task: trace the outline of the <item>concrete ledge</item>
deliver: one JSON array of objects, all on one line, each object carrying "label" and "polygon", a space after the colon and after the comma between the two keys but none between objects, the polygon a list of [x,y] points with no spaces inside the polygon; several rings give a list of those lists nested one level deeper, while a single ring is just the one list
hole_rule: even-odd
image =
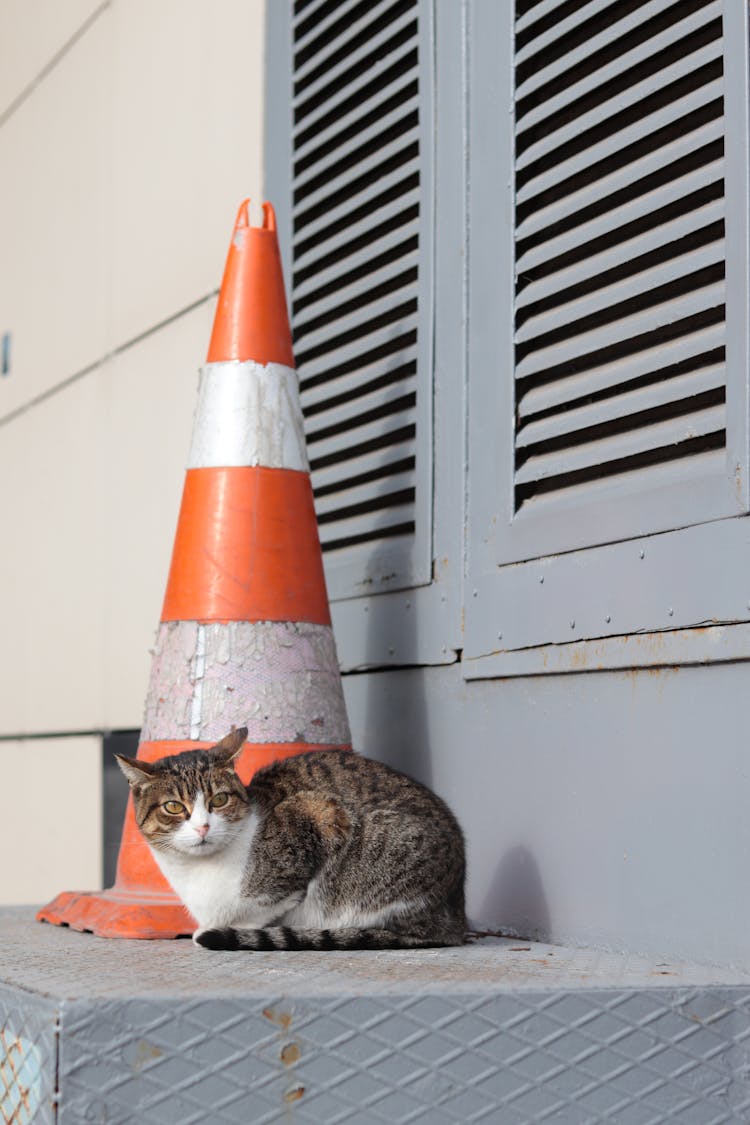
[{"label": "concrete ledge", "polygon": [[18,1123],[179,1125],[257,1123],[441,1123],[616,1122],[620,1125],[674,1121],[690,1125],[750,1121],[750,974],[499,939],[484,939],[460,949],[399,952],[211,954],[185,942],[112,941],[36,923],[30,908],[0,909],[0,1120]]}]

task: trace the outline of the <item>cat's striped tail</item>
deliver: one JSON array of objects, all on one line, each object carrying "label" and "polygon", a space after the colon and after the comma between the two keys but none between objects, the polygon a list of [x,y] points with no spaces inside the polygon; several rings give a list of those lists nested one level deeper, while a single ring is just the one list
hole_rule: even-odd
[{"label": "cat's striped tail", "polygon": [[465,936],[457,930],[444,930],[431,935],[403,933],[381,928],[303,929],[279,926],[260,929],[238,929],[228,928],[199,930],[193,937],[195,943],[209,949],[230,951],[243,950],[262,951],[283,950],[388,949],[461,945]]}]

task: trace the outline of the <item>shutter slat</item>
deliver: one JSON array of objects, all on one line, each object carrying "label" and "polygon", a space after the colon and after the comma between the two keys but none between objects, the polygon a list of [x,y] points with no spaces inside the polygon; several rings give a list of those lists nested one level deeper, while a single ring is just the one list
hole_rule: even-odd
[{"label": "shutter slat", "polygon": [[355,369],[372,362],[374,351],[383,356],[403,355],[405,347],[410,347],[416,337],[418,315],[414,313],[402,319],[371,331],[353,341],[331,342],[331,348],[311,358],[300,348],[297,357],[297,363],[303,382],[314,378],[317,382],[337,368]]},{"label": "shutter slat", "polygon": [[[659,173],[689,155],[716,143],[723,137],[723,121],[717,119],[641,158],[586,187],[555,200],[549,205],[534,211],[517,226],[517,240],[524,242],[550,229],[553,233],[543,247],[524,252],[518,260],[518,269],[526,269],[540,260],[554,257],[578,243],[579,237],[586,242],[590,239],[624,224],[632,217],[641,213],[641,199],[653,201],[653,207],[661,206],[659,198],[669,202],[712,182],[711,177],[722,180],[724,160],[708,160],[696,171],[680,174],[629,203],[609,208],[604,215],[586,221],[586,214],[591,207],[642,181]],[[558,235],[554,229],[566,222],[574,228]]]},{"label": "shutter slat", "polygon": [[[526,46],[520,48],[516,53],[516,65],[523,63],[548,47],[555,43],[570,31],[603,12],[612,7],[612,0],[590,0],[586,4],[563,19],[555,20],[553,25],[538,35],[534,36]],[[590,45],[589,54],[594,51],[598,36],[594,36],[585,41]],[[616,29],[622,25],[616,24],[608,29],[608,39],[614,38],[617,33]]]},{"label": "shutter slat", "polygon": [[593,165],[608,158],[616,157],[622,149],[667,126],[674,126],[685,118],[689,127],[689,116],[702,107],[721,98],[723,91],[723,81],[718,79],[703,86],[635,123],[608,136],[584,150],[577,153],[527,182],[517,191],[517,203],[523,203],[568,178],[588,170]]},{"label": "shutter slat", "polygon": [[[391,245],[391,240],[403,237],[406,230],[410,234],[419,228],[413,214],[418,211],[420,198],[419,189],[414,188],[400,192],[382,206],[375,206],[362,217],[330,225],[325,221],[315,233],[313,244],[306,250],[299,250],[295,257],[294,277],[316,278],[326,270],[348,267],[352,255],[365,253],[368,246],[373,245],[373,257],[381,253]],[[310,232],[302,231],[294,246],[304,246],[310,239]],[[297,293],[299,283],[294,285]]]},{"label": "shutter slat", "polygon": [[[655,214],[671,204],[713,184],[722,182],[724,173],[724,159],[714,161],[688,174],[675,179],[620,206],[607,210],[603,214],[559,235],[550,238],[519,256],[516,265],[519,273],[562,255],[580,246],[598,239],[649,214]],[[518,227],[518,237],[524,239],[554,225],[567,216],[561,207],[555,207],[536,214]],[[571,206],[569,214],[579,211],[579,202],[585,207],[589,202],[569,197]],[[713,139],[721,134],[722,122],[712,123]],[[599,183],[601,190],[598,198],[605,199],[610,193]],[[593,187],[585,196],[595,195]],[[641,179],[640,175],[635,175],[634,180]],[[706,140],[702,136],[699,145]],[[665,160],[666,166],[672,161]]]},{"label": "shutter slat", "polygon": [[[334,129],[339,122],[343,122],[367,109],[381,96],[388,86],[369,70],[365,70],[359,75],[355,75],[338,89],[332,88],[325,98],[321,98],[317,104],[313,101],[306,105],[304,114],[299,115],[294,128],[295,158],[297,154],[297,143],[301,146],[302,155],[307,155],[310,139],[324,136],[324,130]],[[388,56],[385,66],[385,72],[391,71],[402,76],[398,82],[404,82],[404,75],[409,74],[414,78],[414,67],[411,63],[416,51],[416,44],[409,40]]]},{"label": "shutter slat", "polygon": [[516,372],[517,378],[523,378],[568,361],[574,360],[617,343],[631,339],[693,316],[705,310],[717,308],[724,304],[725,294],[724,281],[707,287],[597,329],[582,333],[572,338],[531,353],[517,364]]},{"label": "shutter slat", "polygon": [[517,407],[519,418],[523,419],[557,408],[611,388],[626,387],[629,383],[646,378],[653,378],[661,371],[667,371],[675,365],[689,363],[696,358],[716,352],[724,346],[725,332],[722,323],[642,351],[613,362],[536,386],[521,394]]},{"label": "shutter slat", "polygon": [[389,537],[393,534],[413,534],[414,524],[414,508],[412,503],[393,506],[377,512],[370,512],[357,516],[322,525],[319,530],[323,551],[336,547],[353,546],[357,543]]},{"label": "shutter slat", "polygon": [[[342,229],[355,221],[353,213],[358,207],[366,212],[368,200],[373,194],[390,193],[394,196],[403,196],[401,185],[409,182],[410,178],[420,176],[420,159],[416,156],[401,163],[392,171],[383,171],[382,162],[373,166],[373,175],[370,183],[364,182],[351,194],[339,202],[340,197],[338,193],[328,197],[320,193],[316,201],[306,199],[295,211],[295,238],[300,233],[306,238],[309,233],[305,228],[314,221],[325,229],[335,225]],[[404,145],[394,147],[394,155],[404,151]],[[362,174],[363,168],[357,169]],[[376,212],[373,206],[372,215]]]},{"label": "shutter slat", "polygon": [[[291,100],[296,117],[306,117],[306,105],[315,99],[324,97],[331,107],[334,103],[333,92],[337,86],[344,86],[350,95],[356,87],[355,82],[362,84],[388,62],[391,55],[401,50],[403,44],[398,33],[404,33],[415,20],[415,12],[411,8],[386,26],[332,67],[326,67],[321,75],[309,83]],[[316,54],[296,80],[302,80],[326,58]],[[345,36],[327,44],[326,57],[330,54],[334,47],[338,48],[350,36]],[[331,97],[326,96],[330,87]],[[387,0],[381,7],[387,7]]]},{"label": "shutter slat", "polygon": [[[723,264],[725,255],[725,245],[723,238],[689,253],[678,256],[649,269],[644,270],[615,283],[598,288],[588,295],[572,299],[536,316],[531,316],[516,333],[516,343],[533,342],[536,338],[558,329],[574,325],[597,313],[603,313],[624,302],[677,282],[717,264]],[[652,318],[656,313],[653,308],[648,311]]]},{"label": "shutter slat", "polygon": [[410,129],[400,128],[404,123],[413,120],[418,122],[419,98],[412,97],[386,114],[376,122],[364,126],[356,133],[356,140],[331,151],[294,178],[293,185],[295,191],[306,190],[311,182],[318,178],[325,177],[332,183],[335,175],[341,175],[336,168],[344,161],[349,168],[358,168],[362,159],[366,160],[372,152],[387,154],[387,149],[383,142],[387,137],[391,149],[395,149],[403,138],[408,136],[413,140],[416,134],[416,126],[412,125]]},{"label": "shutter slat", "polygon": [[336,456],[339,461],[345,460],[348,449],[353,450],[353,457],[367,451],[359,448],[368,443],[388,438],[394,441],[402,441],[404,436],[401,431],[416,424],[416,409],[412,407],[392,416],[388,416],[370,421],[354,428],[346,435],[346,444],[342,444],[341,435],[316,440],[313,435],[308,435],[308,449],[310,461],[313,465],[322,458]]},{"label": "shutter slat", "polygon": [[539,20],[560,6],[562,0],[540,0],[536,4],[521,16],[516,18],[515,29],[517,34],[526,30]]},{"label": "shutter slat", "polygon": [[559,451],[530,456],[516,472],[516,484],[543,481],[551,477],[564,477],[576,472],[605,465],[609,462],[620,461],[657,450],[671,451],[677,457],[679,444],[721,432],[726,426],[726,412],[723,406],[717,406],[625,433],[575,446]]},{"label": "shutter slat", "polygon": [[319,329],[295,335],[295,345],[302,363],[315,358],[319,355],[331,355],[337,352],[339,347],[366,340],[368,348],[376,334],[386,332],[386,338],[402,333],[405,322],[416,317],[416,298],[413,293],[413,285],[411,281],[401,289],[385,296],[369,305],[357,309],[350,314],[323,324]]},{"label": "shutter slat", "polygon": [[367,425],[374,414],[379,411],[385,417],[392,418],[396,415],[410,413],[411,407],[407,404],[415,399],[416,387],[416,377],[412,374],[402,382],[372,391],[354,399],[334,406],[307,419],[307,439],[311,449],[311,456],[315,455],[316,443],[321,440],[318,435],[332,428],[345,429],[349,435],[353,435],[363,425]]},{"label": "shutter slat", "polygon": [[[539,141],[530,145],[516,161],[517,170],[521,170],[531,165],[541,156],[545,156],[559,148],[564,150],[565,143],[577,138],[580,134],[629,107],[633,106],[670,83],[689,74],[696,69],[723,56],[723,42],[719,39],[682,58],[655,74],[635,83],[629,88],[558,128],[545,134]],[[518,134],[523,137],[523,130]]]},{"label": "shutter slat", "polygon": [[352,277],[360,278],[365,272],[372,276],[367,269],[368,265],[385,257],[402,264],[397,268],[403,268],[403,261],[413,256],[412,244],[416,242],[418,235],[418,223],[413,221],[389,231],[347,255],[344,242],[339,242],[342,252],[331,265],[325,266],[293,288],[293,299],[298,306],[306,309],[317,304],[316,294],[327,292],[331,289],[348,288],[358,283]]},{"label": "shutter slat", "polygon": [[561,91],[525,113],[519,119],[519,129],[521,133],[549,116],[572,104],[581,96],[589,93],[593,85],[599,86],[633,68],[637,68],[638,64],[675,44],[692,33],[722,15],[722,0],[715,0],[649,39],[645,45],[641,44],[609,63],[596,70],[595,74],[568,85]]},{"label": "shutter slat", "polygon": [[314,491],[319,494],[323,490],[342,490],[350,486],[351,482],[366,476],[378,479],[382,476],[393,475],[400,470],[397,468],[405,462],[414,462],[416,457],[416,441],[412,438],[392,442],[384,448],[375,448],[350,457],[343,461],[312,469],[312,478]]},{"label": "shutter slat", "polygon": [[[620,20],[611,24],[600,33],[589,38],[567,54],[563,60],[557,59],[548,65],[537,69],[516,88],[516,100],[521,100],[534,91],[542,88],[551,78],[558,77],[565,68],[569,68],[594,54],[597,50],[638,27],[642,26],[655,16],[659,16],[664,9],[664,0],[652,0]],[[531,58],[535,52],[531,50],[531,43],[525,54],[525,58]],[[518,64],[524,60],[517,56]]]},{"label": "shutter slat", "polygon": [[662,407],[675,404],[724,387],[725,369],[723,364],[719,364],[595,402],[573,409],[569,409],[546,418],[531,422],[519,429],[517,437],[517,448],[523,448],[618,420],[625,419],[639,412],[654,411]]},{"label": "shutter slat", "polygon": [[525,286],[519,295],[516,306],[519,311],[543,299],[550,298],[584,282],[653,251],[667,247],[673,242],[696,234],[707,227],[722,222],[724,213],[723,200],[718,200],[669,222],[656,227],[635,238],[629,239],[585,258],[566,268],[557,271]]},{"label": "shutter slat", "polygon": [[[367,192],[372,192],[374,186],[380,178],[380,168],[388,168],[389,161],[397,161],[399,170],[415,158],[408,156],[410,151],[415,151],[418,145],[419,135],[418,126],[414,126],[405,133],[380,145],[371,159],[366,159],[350,165],[334,177],[326,178],[325,182],[316,189],[308,192],[295,191],[295,198],[301,211],[306,211],[332,199],[344,199],[352,206],[351,201]],[[372,178],[369,183],[364,182],[367,173],[371,174]],[[316,177],[318,171],[317,166],[314,170]]]},{"label": "shutter slat", "polygon": [[391,110],[383,111],[379,108],[395,97],[400,107],[415,100],[412,90],[414,86],[414,75],[408,72],[393,86],[378,86],[343,113],[334,115],[332,122],[327,125],[312,128],[306,120],[295,130],[295,170],[302,163],[315,162],[317,153],[324,151],[329,147],[338,150],[350,143],[350,137],[360,138],[369,120],[382,120]]},{"label": "shutter slat", "polygon": [[[387,310],[394,304],[398,304],[403,298],[399,295],[404,287],[411,288],[412,281],[398,282],[405,274],[414,273],[418,266],[419,256],[416,251],[412,251],[367,274],[367,284],[364,294],[361,278],[334,288],[333,283],[323,290],[320,299],[305,303],[304,310],[295,320],[295,339],[302,340],[309,332],[309,327],[322,317],[326,318],[327,326],[325,331],[329,334],[344,330],[347,323],[357,323],[362,316],[371,317],[381,309]],[[359,312],[346,319],[343,314],[349,302],[359,302]],[[380,288],[387,289],[388,296],[378,301],[377,296]],[[314,339],[314,333],[309,333],[309,339]]]},{"label": "shutter slat", "polygon": [[354,399],[359,394],[366,394],[373,384],[385,385],[405,379],[416,370],[417,356],[417,348],[415,344],[392,355],[379,359],[376,363],[358,365],[353,371],[339,376],[338,378],[309,386],[302,385],[300,394],[303,412],[309,415],[308,425],[312,425],[315,418],[321,413],[327,402],[336,400],[342,396]]},{"label": "shutter slat", "polygon": [[[626,495],[642,495],[645,488],[689,487],[692,481],[699,482],[708,475],[718,476],[725,467],[725,453],[723,449],[709,449],[684,458],[674,457],[670,460],[655,460],[651,463],[639,463],[634,469],[625,469],[617,475],[619,490]],[[567,480],[558,488],[535,492],[524,503],[524,514],[533,512],[535,518],[543,518],[553,514],[558,517],[569,508],[577,508],[583,498],[594,501],[606,499],[612,488],[612,477],[605,475],[599,479],[583,474],[583,481]]]},{"label": "shutter slat", "polygon": [[[371,0],[363,10],[361,0],[341,0],[329,15],[312,26],[306,35],[295,39],[295,81],[298,82],[318,66],[325,63],[335,51],[348,42],[391,5],[394,0]],[[300,56],[304,51],[311,55],[307,62],[299,61]],[[336,25],[345,20],[345,28],[336,30]]]},{"label": "shutter slat", "polygon": [[330,516],[345,508],[369,503],[376,505],[379,500],[386,500],[390,497],[414,488],[414,472],[395,473],[386,478],[351,487],[345,487],[335,494],[316,497],[315,506],[319,520],[324,516]]}]

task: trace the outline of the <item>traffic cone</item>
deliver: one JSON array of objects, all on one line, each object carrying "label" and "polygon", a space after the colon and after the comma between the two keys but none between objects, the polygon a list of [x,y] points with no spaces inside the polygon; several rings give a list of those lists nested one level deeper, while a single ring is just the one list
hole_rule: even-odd
[{"label": "traffic cone", "polygon": [[[263,204],[263,227],[250,227],[246,200],[240,207],[227,260],[206,364],[202,370],[193,435],[171,565],[153,659],[138,758],[149,762],[184,750],[210,747],[234,727],[248,726],[248,740],[236,767],[245,783],[259,767],[286,756],[333,747],[350,747],[350,737],[331,624],[308,465],[273,207]],[[99,893],[63,892],[37,914],[37,919],[110,937],[167,938],[190,933],[196,926],[163,877],[135,823],[129,798],[114,888]]]}]

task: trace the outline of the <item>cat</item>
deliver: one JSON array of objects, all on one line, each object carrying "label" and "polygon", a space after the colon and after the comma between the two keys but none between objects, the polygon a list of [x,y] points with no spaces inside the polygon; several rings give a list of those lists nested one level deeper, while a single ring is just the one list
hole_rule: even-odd
[{"label": "cat", "polygon": [[462,831],[447,805],[427,788],[385,765],[348,750],[314,751],[280,760],[256,772],[246,787],[233,767],[244,746],[247,729],[234,730],[209,750],[191,750],[150,763],[115,755],[132,789],[136,821],[165,877],[200,925],[192,938],[197,945],[216,950],[235,950],[395,948],[459,945],[464,941],[466,926],[464,908],[465,857]]}]

